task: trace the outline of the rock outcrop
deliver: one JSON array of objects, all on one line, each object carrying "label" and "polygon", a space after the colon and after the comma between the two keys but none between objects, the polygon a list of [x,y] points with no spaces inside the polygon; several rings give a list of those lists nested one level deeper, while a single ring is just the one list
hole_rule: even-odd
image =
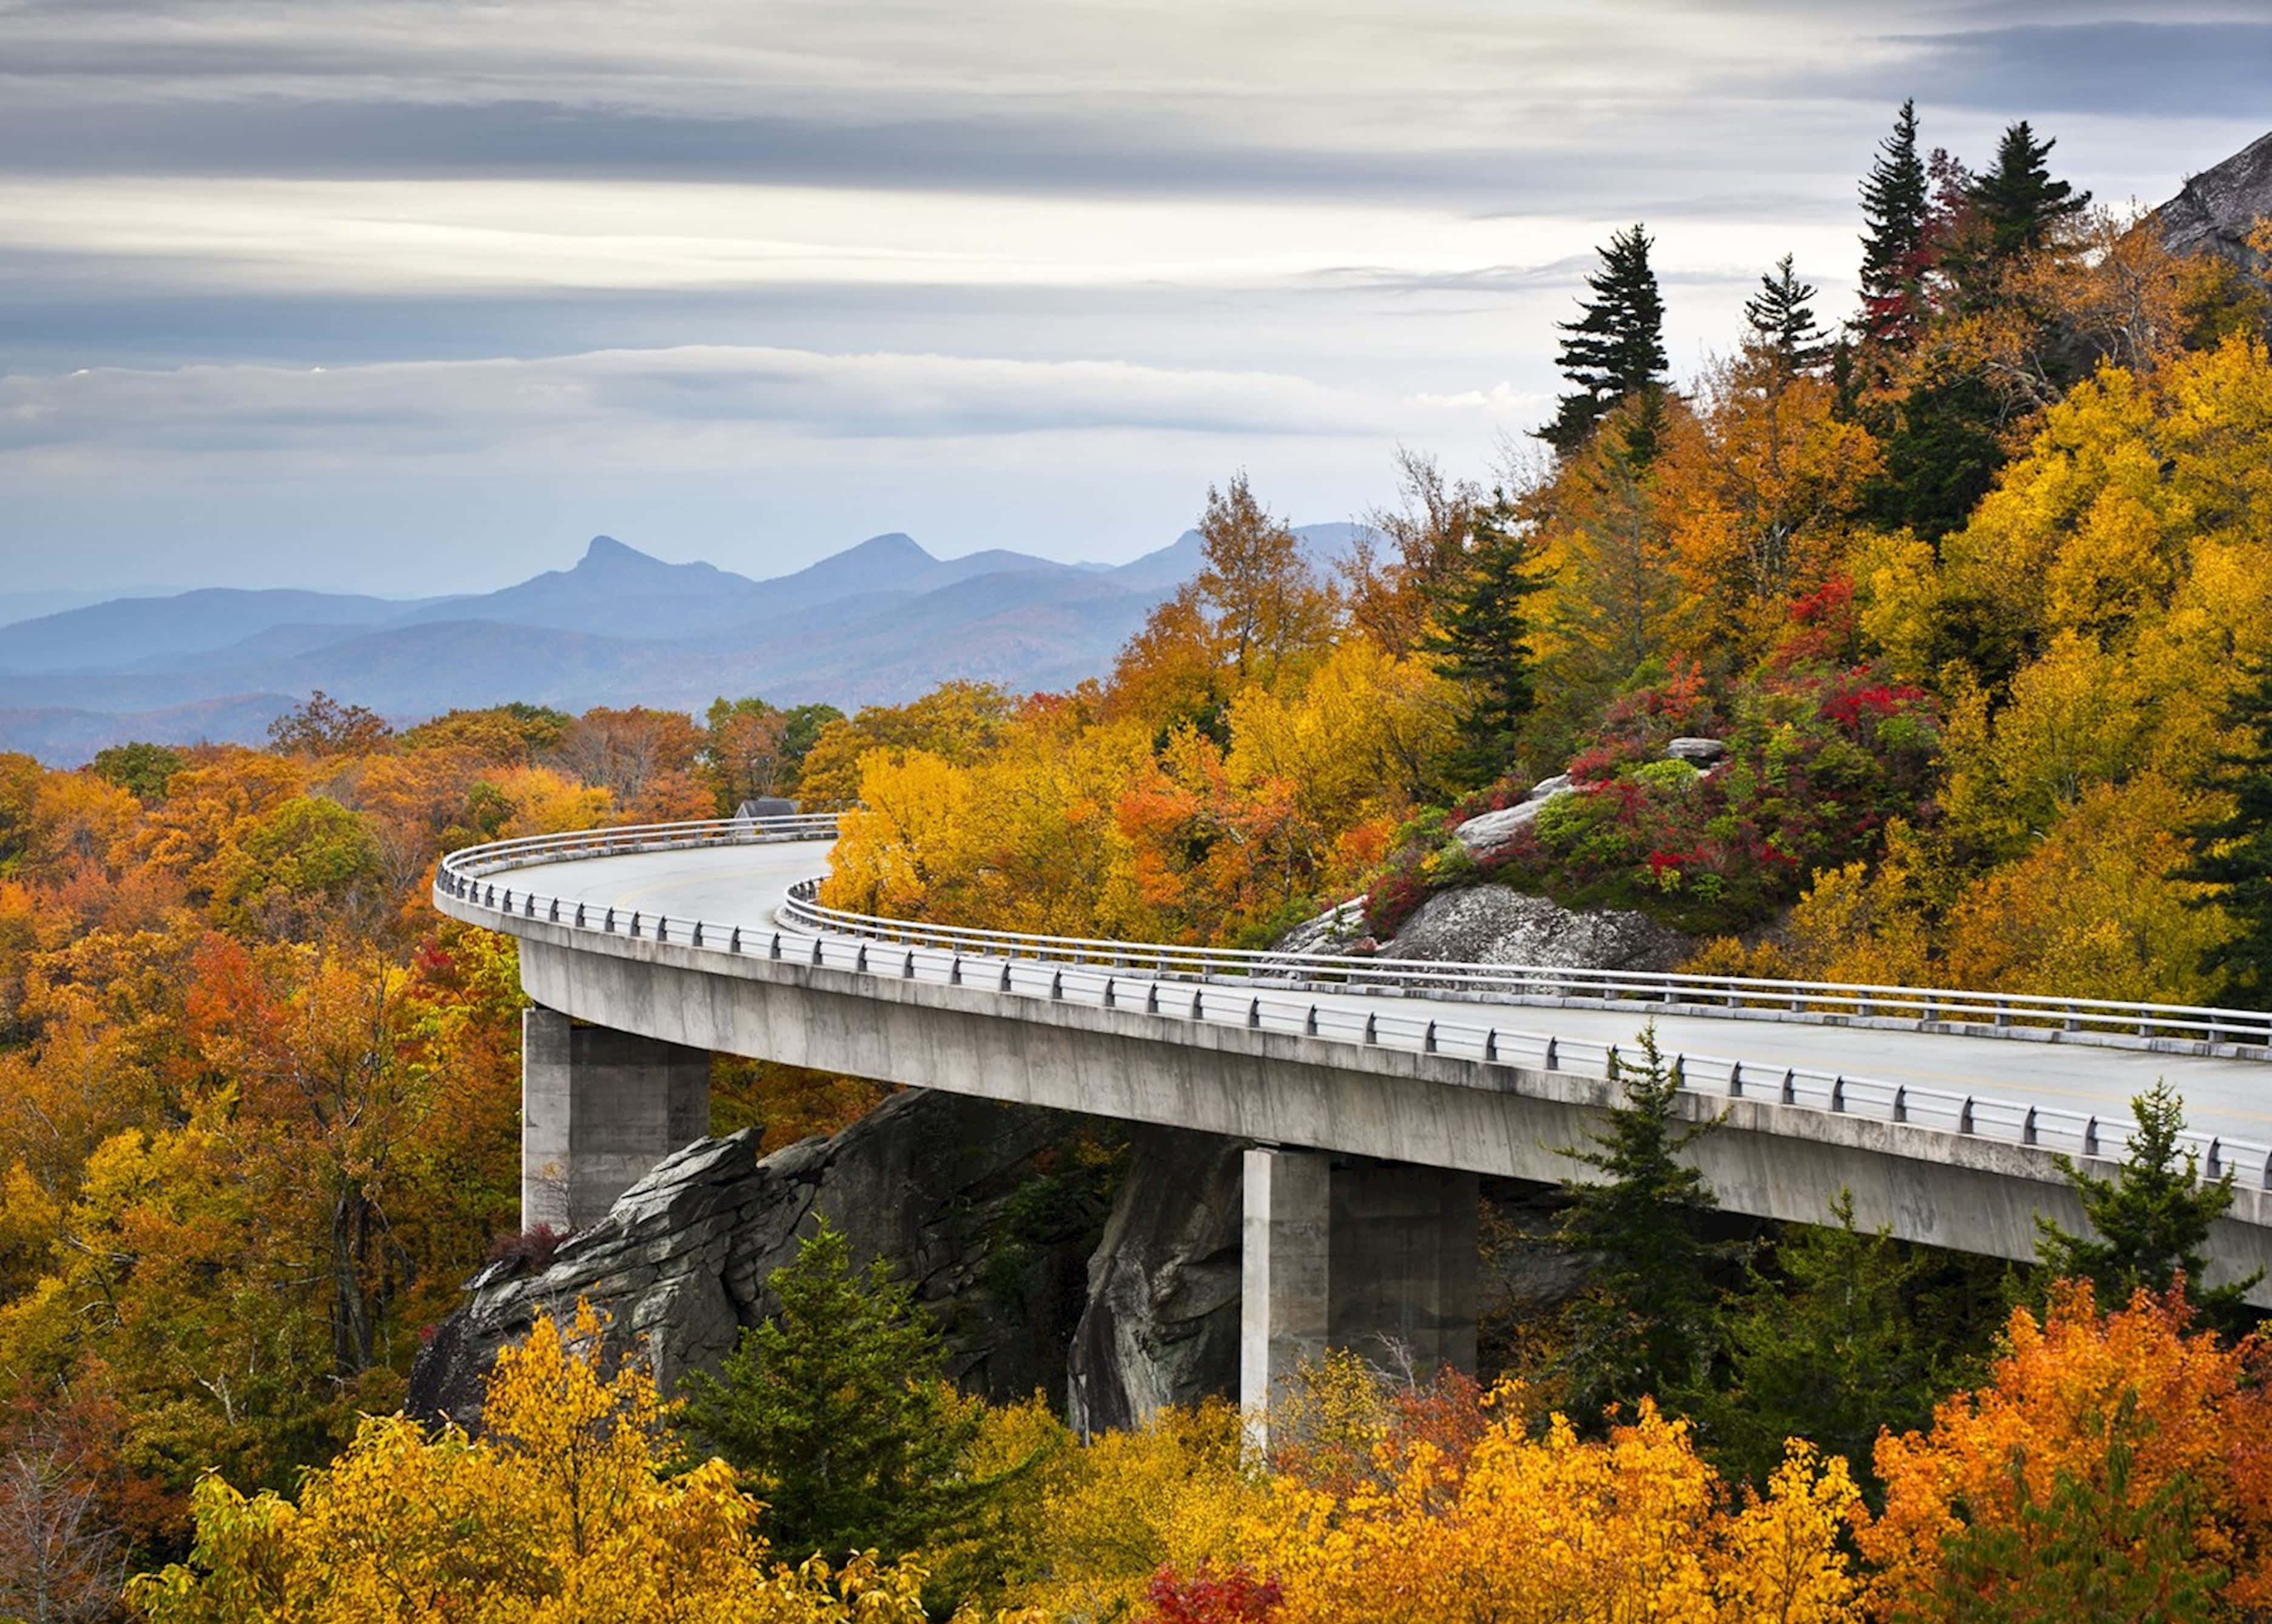
[{"label": "rock outcrop", "polygon": [[2272,272],[2272,263],[2247,240],[2261,221],[2272,214],[2272,132],[2232,156],[2187,180],[2178,196],[2156,209],[2154,218],[2167,248],[2182,254],[2211,252],[2222,255],[2261,277]]},{"label": "rock outcrop", "polygon": [[1557,797],[1576,792],[1569,775],[1564,774],[1547,779],[1534,786],[1519,805],[1477,815],[1459,825],[1453,834],[1472,856],[1481,858],[1507,845],[1521,831],[1529,827],[1547,804]]},{"label": "rock outcrop", "polygon": [[[765,1281],[793,1255],[818,1214],[846,1233],[856,1256],[887,1258],[942,1324],[950,1372],[967,1389],[1001,1398],[1064,1390],[1065,1351],[1087,1299],[1086,1272],[1102,1217],[1101,1189],[1081,1186],[1080,1148],[1100,1132],[1096,1121],[1068,1114],[924,1090],[907,1090],[833,1138],[808,1140],[759,1158],[756,1130],[696,1142],[668,1158],[624,1195],[602,1222],[566,1239],[548,1263],[495,1262],[471,1281],[469,1302],[437,1328],[413,1373],[413,1411],[476,1422],[482,1380],[499,1346],[525,1334],[538,1311],[564,1315],[583,1297],[609,1314],[617,1352],[640,1343],[667,1388],[690,1369],[710,1367],[773,1308]],[[1043,1179],[1058,1181],[1050,1200],[1035,1198]]]},{"label": "rock outcrop", "polygon": [[1237,1390],[1244,1186],[1241,1142],[1171,1127],[1134,1129],[1128,1164],[1116,1204],[1088,1271],[1088,1300],[1068,1358],[1068,1420],[1083,1433],[1139,1426],[1162,1407]]},{"label": "rock outcrop", "polygon": [[1623,910],[1576,911],[1507,887],[1486,884],[1457,887],[1430,896],[1381,952],[1384,957],[1450,962],[1534,965],[1589,969],[1665,970],[1680,962],[1691,950],[1687,938],[1640,913]]}]

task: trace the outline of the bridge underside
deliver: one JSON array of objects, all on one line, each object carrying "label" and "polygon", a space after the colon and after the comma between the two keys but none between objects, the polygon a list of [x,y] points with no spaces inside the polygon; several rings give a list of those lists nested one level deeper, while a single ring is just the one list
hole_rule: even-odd
[{"label": "bridge underside", "polygon": [[[522,984],[540,1006],[528,1025],[530,1134],[523,1195],[533,1220],[588,1224],[653,1162],[705,1131],[707,1052],[730,1053],[915,1086],[1210,1133],[1249,1141],[1243,1289],[1242,1399],[1259,1405],[1298,1361],[1330,1345],[1472,1368],[1475,1349],[1476,1174],[1566,1183],[1588,1175],[1566,1152],[1598,1123],[1609,1087],[1596,1078],[1038,999],[1006,1000],[967,989],[756,958],[720,964],[668,944],[620,940],[606,954],[550,939],[541,924],[521,938]],[[2033,1257],[2039,1215],[2078,1229],[2081,1209],[2047,1150],[1745,1097],[1723,1104],[1721,1124],[1689,1152],[1727,1210],[1785,1220],[1818,1223],[1841,1190],[1851,1192],[1858,1222],[1924,1244],[2020,1260]],[[2272,1263],[2261,1192],[2248,1191],[2212,1239],[2213,1281]],[[1710,1105],[1684,1095],[1681,1105],[1700,1117]]]}]

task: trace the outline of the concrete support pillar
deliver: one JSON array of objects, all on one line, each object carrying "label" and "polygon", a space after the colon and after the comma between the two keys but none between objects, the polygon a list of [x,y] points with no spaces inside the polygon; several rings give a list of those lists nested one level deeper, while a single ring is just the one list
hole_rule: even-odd
[{"label": "concrete support pillar", "polygon": [[1408,1361],[1413,1376],[1425,1381],[1446,1364],[1471,1374],[1476,1370],[1479,1243],[1479,1181],[1477,1174],[1386,1163],[1336,1168],[1332,1181],[1329,1341],[1391,1370]]},{"label": "concrete support pillar", "polygon": [[668,1155],[708,1133],[710,1057],[706,1052],[610,1029],[578,1024],[557,1011],[535,1007],[523,1012],[523,1156],[521,1216],[524,1228],[585,1229],[604,1216],[617,1196]]},{"label": "concrete support pillar", "polygon": [[1316,1362],[1330,1347],[1349,1349],[1371,1363],[1425,1381],[1445,1365],[1473,1373],[1476,1360],[1479,1182],[1476,1174],[1402,1164],[1363,1164],[1335,1168],[1327,1153],[1258,1147],[1245,1151],[1242,1271],[1241,1402],[1251,1446],[1265,1448],[1267,1408],[1284,1396],[1285,1384],[1304,1361]]},{"label": "concrete support pillar", "polygon": [[1263,1447],[1266,1411],[1302,1362],[1319,1359],[1328,1345],[1330,1302],[1331,1165],[1325,1153],[1257,1147],[1244,1153],[1240,1396],[1251,1444]]}]

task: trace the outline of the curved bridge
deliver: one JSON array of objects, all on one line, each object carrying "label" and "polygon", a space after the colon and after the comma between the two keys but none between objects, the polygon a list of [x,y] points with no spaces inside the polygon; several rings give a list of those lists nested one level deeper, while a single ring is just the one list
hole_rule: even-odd
[{"label": "curved bridge", "polygon": [[[501,842],[454,853],[437,870],[434,901],[445,913],[518,937],[526,992],[524,1220],[587,1224],[660,1157],[705,1132],[707,1051],[720,1051],[1249,1140],[1246,1238],[1250,1400],[1292,1358],[1341,1336],[1357,1271],[1401,1282],[1395,1328],[1425,1354],[1473,1348],[1459,1324],[1460,1248],[1472,1248],[1474,1175],[1567,1182],[1584,1171],[1566,1156],[1609,1096],[1609,1060],[1648,1022],[1679,1068],[1687,1114],[1722,1120],[1690,1153],[1730,1211],[1812,1222],[1847,1187],[1860,1222],[1921,1242],[1993,1255],[2031,1257],[2038,1213],[2078,1228],[2081,1216],[2055,1159],[2119,1160],[2134,1096],[2163,1077],[2183,1095],[2204,1172],[2234,1171],[2238,1200],[2213,1238],[2213,1278],[2272,1263],[2272,1020],[2262,1013],[1896,988],[1228,952],[959,930],[841,913],[813,901],[833,818],[639,827]],[[1357,1211],[1389,1211],[1387,1261],[1352,1247]]]}]

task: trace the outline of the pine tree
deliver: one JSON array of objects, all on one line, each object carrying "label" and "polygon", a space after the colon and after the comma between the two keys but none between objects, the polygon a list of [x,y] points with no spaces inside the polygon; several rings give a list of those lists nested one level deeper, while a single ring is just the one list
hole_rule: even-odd
[{"label": "pine tree", "polygon": [[1735,1479],[1761,1484],[1783,1457],[1786,1440],[1800,1436],[1863,1467],[1882,1427],[1900,1432],[1929,1425],[1938,1385],[1934,1343],[1913,1303],[1925,1270],[1923,1261],[1882,1230],[1872,1234],[1857,1229],[1850,1192],[1843,1191],[1829,1208],[1830,1224],[1791,1225],[1773,1249],[1771,1266],[1748,1265],[1746,1289],[1724,1316],[1728,1379],[1707,1388],[1695,1402],[1718,1463]]},{"label": "pine tree", "polygon": [[1993,167],[1974,179],[1969,198],[1986,234],[1986,247],[1992,258],[1999,260],[2041,248],[2052,227],[2059,221],[2078,214],[2089,205],[2090,192],[2077,192],[2067,181],[2053,181],[2044,162],[2056,140],[2036,141],[2028,121],[2022,120],[2010,126],[2000,139]]},{"label": "pine tree", "polygon": [[1923,312],[1919,290],[1929,211],[1928,176],[1919,154],[1914,100],[1903,102],[1892,135],[1883,141],[1861,188],[1863,211],[1870,229],[1865,236],[1861,281],[1862,308],[1857,324],[1864,336],[1888,345],[1905,346],[1915,340]]},{"label": "pine tree", "polygon": [[2180,878],[2217,888],[2201,899],[2201,905],[2218,907],[2236,926],[2236,934],[2210,953],[2209,966],[2223,972],[2234,996],[2252,999],[2255,1007],[2272,1008],[2272,664],[2244,668],[2242,683],[2228,702],[2221,721],[2241,737],[2241,744],[2221,751],[2214,759],[2210,783],[2231,796],[2234,807],[2229,815],[2197,825],[2190,832],[2195,855]]},{"label": "pine tree", "polygon": [[2056,1277],[2089,1278],[2102,1307],[2120,1307],[2139,1289],[2165,1294],[2183,1274],[2188,1298],[2210,1316],[2231,1322],[2261,1272],[2215,1289],[2201,1286],[2209,1229],[2235,1200],[2233,1169],[2228,1167],[2217,1179],[2202,1182],[2197,1154],[2178,1148],[2185,1124],[2181,1100],[2161,1081],[2153,1089],[2131,1102],[2137,1129],[2116,1179],[2100,1179],[2061,1156],[2058,1164],[2079,1198],[2092,1237],[2074,1236],[2039,1216],[2038,1258]]},{"label": "pine tree", "polygon": [[1744,318],[1753,334],[1752,346],[1773,355],[1785,378],[1819,370],[1827,364],[1834,350],[1827,333],[1819,325],[1811,303],[1818,289],[1796,278],[1793,256],[1786,254],[1778,261],[1773,272],[1761,277],[1761,289],[1745,303]]},{"label": "pine tree", "polygon": [[1602,268],[1586,280],[1592,298],[1581,301],[1581,317],[1575,322],[1557,324],[1564,334],[1558,360],[1561,370],[1576,389],[1558,400],[1556,418],[1538,433],[1565,456],[1581,447],[1600,419],[1625,398],[1661,389],[1668,363],[1663,342],[1663,303],[1657,281],[1648,260],[1653,242],[1638,225],[1615,234],[1601,252]]},{"label": "pine tree", "polygon": [[1532,631],[1528,602],[1544,583],[1530,573],[1530,543],[1514,530],[1512,505],[1503,498],[1478,514],[1462,569],[1448,584],[1439,600],[1436,630],[1423,646],[1438,657],[1438,670],[1462,691],[1456,745],[1449,767],[1453,782],[1466,789],[1490,784],[1506,774],[1514,761],[1521,730],[1536,705],[1535,662],[1528,643]]},{"label": "pine tree", "polygon": [[1611,1087],[1623,1095],[1586,1147],[1566,1147],[1561,1152],[1603,1175],[1600,1182],[1577,1186],[1554,1234],[1558,1246],[1596,1259],[1589,1289],[1566,1313],[1565,1327],[1571,1337],[1564,1357],[1573,1396],[1581,1407],[1630,1405],[1642,1396],[1666,1397],[1697,1387],[1714,1351],[1714,1274],[1728,1250],[1706,1239],[1701,1226],[1717,1202],[1700,1172],[1678,1160],[1681,1151],[1716,1125],[1716,1119],[1686,1126],[1678,1120],[1678,1077],[1657,1045],[1653,1024],[1639,1034],[1640,1063],[1612,1053]]},{"label": "pine tree", "polygon": [[684,1423],[699,1438],[745,1474],[767,1508],[761,1525],[781,1556],[794,1562],[817,1552],[836,1560],[850,1550],[878,1549],[888,1561],[958,1526],[993,1486],[965,1478],[960,1463],[981,1421],[977,1408],[960,1405],[942,1373],[942,1351],[935,1328],[881,1259],[856,1274],[845,1237],[823,1220],[790,1263],[773,1272],[766,1283],[781,1305],[775,1316],[746,1331],[715,1379],[696,1373],[686,1379]]}]

